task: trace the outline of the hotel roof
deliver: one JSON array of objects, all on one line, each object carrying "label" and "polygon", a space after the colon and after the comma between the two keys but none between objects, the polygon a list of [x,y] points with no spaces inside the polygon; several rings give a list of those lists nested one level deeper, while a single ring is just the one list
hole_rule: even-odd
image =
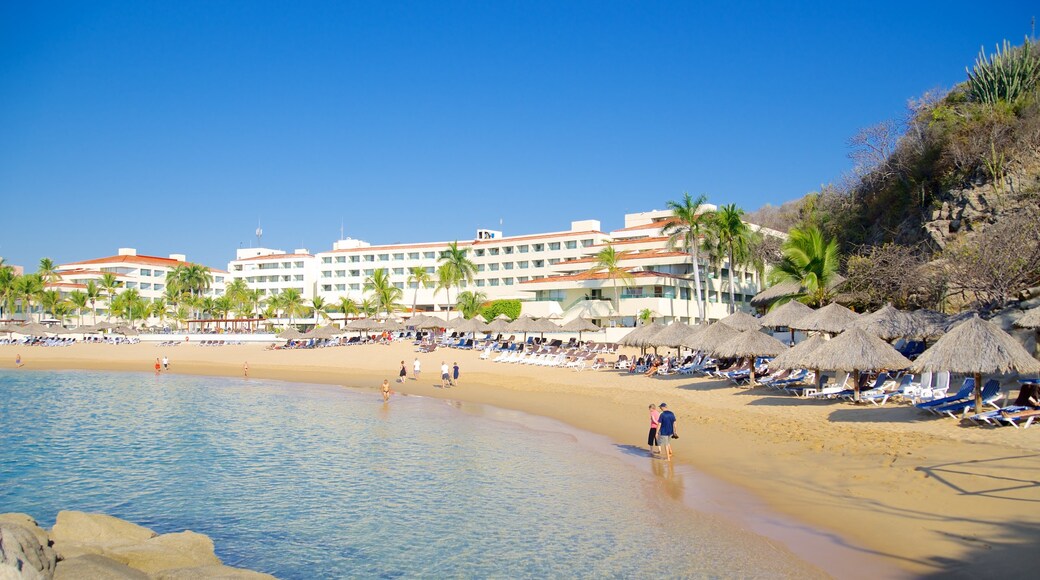
[{"label": "hotel roof", "polygon": [[661,229],[672,223],[678,222],[678,219],[674,218],[667,218],[654,221],[649,223],[613,230],[615,232],[634,231],[652,229]]},{"label": "hotel roof", "polygon": [[[567,231],[514,236],[481,240],[460,240],[456,242],[459,248],[468,247],[484,246],[505,243],[512,243],[554,238],[573,237],[588,235],[607,235],[599,230],[583,230],[581,231]],[[355,248],[338,249],[319,253],[323,254],[338,253],[370,253],[400,249],[439,248],[445,248],[453,242],[443,241],[445,242],[424,242],[384,245],[374,245]]]},{"label": "hotel roof", "polygon": [[[68,263],[60,265],[59,268],[63,268],[71,266],[104,264],[119,263],[168,267],[173,267],[185,264],[192,264],[192,262],[154,256],[138,255],[117,255],[106,257]],[[211,270],[215,269],[206,267]]]},{"label": "hotel roof", "polygon": [[[688,254],[679,251],[663,250],[658,249],[654,250],[618,252],[618,260],[631,260],[670,257],[688,257]],[[558,265],[565,265],[581,263],[593,263],[597,262],[597,258],[593,257],[586,257],[563,261]]]},{"label": "hotel roof", "polygon": [[293,258],[314,257],[310,254],[275,254],[271,255],[259,256],[233,260],[233,262],[257,261],[268,260],[283,260],[287,258]]},{"label": "hotel roof", "polygon": [[[524,281],[519,284],[550,283],[572,281],[601,280],[609,279],[610,275],[606,272],[601,271],[597,272],[586,271],[575,274],[548,276],[544,278]],[[671,274],[653,271],[637,270],[639,271],[627,270],[630,275],[634,278],[669,278],[673,279],[686,280],[684,277]]]}]

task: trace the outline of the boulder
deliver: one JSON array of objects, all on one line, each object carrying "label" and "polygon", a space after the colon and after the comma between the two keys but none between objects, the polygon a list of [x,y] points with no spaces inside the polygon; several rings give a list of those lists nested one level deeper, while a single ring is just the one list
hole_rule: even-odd
[{"label": "boulder", "polygon": [[183,568],[192,568],[222,564],[214,552],[214,544],[208,536],[189,531],[167,534],[151,538],[139,543],[111,548],[110,553],[113,558],[139,570],[152,574],[165,570]]},{"label": "boulder", "polygon": [[139,543],[157,536],[156,532],[146,528],[111,516],[74,511],[62,511],[57,514],[56,522],[50,534],[57,547],[66,542],[75,543],[114,546]]},{"label": "boulder", "polygon": [[253,571],[221,565],[175,569],[162,571],[152,576],[155,580],[194,580],[198,579],[207,580],[272,580],[276,578],[271,575]]},{"label": "boulder", "polygon": [[57,560],[55,553],[48,545],[42,544],[32,530],[15,523],[5,522],[0,524],[0,578],[18,578],[22,580],[46,580],[52,578]]},{"label": "boulder", "polygon": [[6,513],[0,515],[0,524],[7,523],[13,523],[21,526],[31,531],[39,541],[42,546],[50,546],[50,539],[47,531],[40,527],[36,521],[31,516],[21,513]]},{"label": "boulder", "polygon": [[53,580],[149,580],[149,576],[143,572],[131,568],[120,562],[94,554],[88,554],[64,560],[58,563]]}]

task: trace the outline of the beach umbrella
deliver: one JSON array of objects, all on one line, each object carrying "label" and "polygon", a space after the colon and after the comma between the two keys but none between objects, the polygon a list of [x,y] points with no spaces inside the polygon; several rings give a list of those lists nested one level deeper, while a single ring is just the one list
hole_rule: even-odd
[{"label": "beach umbrella", "polygon": [[832,303],[815,311],[810,315],[795,323],[792,328],[799,330],[824,332],[830,334],[840,333],[850,326],[860,316],[851,310],[837,303]]},{"label": "beach umbrella", "polygon": [[326,326],[317,328],[304,335],[303,338],[331,339],[342,334],[342,330],[333,326]]},{"label": "beach umbrella", "polygon": [[475,317],[474,318],[468,319],[457,318],[449,322],[446,326],[459,332],[470,333],[484,332],[488,326],[483,322]]},{"label": "beach umbrella", "polygon": [[125,336],[135,336],[139,334],[137,330],[131,327],[124,326],[120,326],[113,329],[117,334],[121,334]]},{"label": "beach umbrella", "polygon": [[[758,308],[766,307],[779,300],[793,295],[804,294],[806,289],[795,281],[786,281],[774,285],[764,290],[753,297],[750,302],[751,306]],[[827,286],[827,290],[835,290],[845,282],[845,278],[839,275],[834,275]]]},{"label": "beach umbrella", "polygon": [[641,347],[645,346],[643,339],[666,328],[662,323],[651,323],[642,325],[637,327],[620,339],[619,344],[625,346],[637,346]]},{"label": "beach umbrella", "polygon": [[932,338],[943,335],[946,331],[949,317],[943,313],[927,309],[919,309],[908,313],[922,329],[924,333],[920,338]]},{"label": "beach umbrella", "polygon": [[104,321],[97,324],[96,327],[97,329],[102,331],[105,330],[109,330],[113,329],[117,327],[117,325],[106,321]]},{"label": "beach umbrella", "polygon": [[473,318],[477,320],[482,323],[486,323],[489,321],[481,314],[476,314]]},{"label": "beach umbrella", "polygon": [[26,324],[14,327],[13,332],[29,336],[36,336],[40,337],[45,336],[45,333],[53,333],[54,331],[49,327],[37,322],[31,322]]},{"label": "beach umbrella", "polygon": [[916,359],[911,368],[915,372],[937,372],[946,371],[973,375],[975,382],[975,400],[976,412],[982,413],[982,375],[993,374],[1003,375],[1011,372],[1026,373],[1040,373],[1040,362],[1033,358],[1018,341],[995,324],[974,316],[949,331]]},{"label": "beach umbrella", "polygon": [[822,345],[805,356],[806,366],[813,368],[850,372],[854,382],[854,400],[859,401],[859,379],[862,370],[903,369],[910,366],[911,362],[885,341],[857,327],[852,327]]},{"label": "beach umbrella", "polygon": [[820,335],[814,335],[795,345],[777,356],[770,363],[770,368],[781,369],[787,369],[812,368],[805,363],[806,357],[809,353],[826,343],[828,341]]},{"label": "beach umbrella", "polygon": [[602,330],[599,326],[587,319],[578,317],[572,320],[561,327],[560,330],[566,332],[578,332],[578,340],[581,341],[581,334],[584,332],[597,332]]},{"label": "beach umbrella", "polygon": [[488,331],[496,333],[510,332],[510,325],[508,316],[504,315],[500,315],[494,318],[486,327]]},{"label": "beach umbrella", "polygon": [[754,364],[754,358],[760,356],[776,356],[786,351],[788,347],[771,336],[757,330],[747,330],[713,348],[713,355],[720,358],[750,358],[750,385],[756,386]]},{"label": "beach umbrella", "polygon": [[1040,307],[1036,307],[1030,310],[1029,310],[1020,318],[1015,322],[1015,326],[1022,328],[1032,329],[1036,329],[1040,328]]},{"label": "beach umbrella", "polygon": [[696,331],[694,327],[680,321],[675,321],[653,335],[649,340],[650,345],[656,347],[680,347],[685,339]]},{"label": "beach umbrella", "polygon": [[761,328],[760,320],[742,311],[737,311],[718,321],[737,330],[743,331],[752,330],[757,330]]},{"label": "beach umbrella", "polygon": [[522,332],[524,335],[524,340],[526,343],[527,333],[530,332],[538,332],[535,319],[528,315],[523,315],[510,323],[507,329],[512,332]]},{"label": "beach umbrella", "polygon": [[405,322],[406,325],[411,326],[417,329],[424,329],[439,328],[443,327],[445,323],[442,319],[421,314],[417,314]]},{"label": "beach umbrella", "polygon": [[511,319],[508,315],[504,313],[501,313],[494,317],[494,320],[498,320],[508,322],[512,321],[511,320]]},{"label": "beach umbrella", "polygon": [[861,316],[851,324],[886,341],[890,341],[900,338],[922,338],[928,336],[931,330],[908,312],[897,310],[891,304],[887,304],[875,312]]},{"label": "beach umbrella", "polygon": [[294,340],[302,338],[304,336],[297,329],[290,327],[276,334],[276,337],[289,340]]},{"label": "beach umbrella", "polygon": [[795,330],[792,326],[812,314],[814,310],[802,303],[795,300],[791,300],[778,307],[773,309],[758,320],[761,326],[770,328],[789,327],[791,337],[790,344],[794,345],[794,334]]},{"label": "beach umbrella", "polygon": [[561,327],[547,318],[544,318],[535,320],[531,327],[532,328],[531,332],[539,332],[542,339],[544,339],[544,332],[559,332]]},{"label": "beach umbrella", "polygon": [[739,335],[740,331],[720,322],[716,322],[709,325],[699,332],[695,332],[683,340],[682,345],[693,350],[698,350],[706,352],[713,352],[716,347],[729,340]]},{"label": "beach umbrella", "polygon": [[389,318],[379,323],[379,325],[376,329],[388,331],[396,331],[403,330],[407,327],[405,324],[393,318]]},{"label": "beach umbrella", "polygon": [[969,310],[947,317],[945,321],[944,332],[948,332],[954,328],[975,317],[979,316],[979,312],[974,310]]}]

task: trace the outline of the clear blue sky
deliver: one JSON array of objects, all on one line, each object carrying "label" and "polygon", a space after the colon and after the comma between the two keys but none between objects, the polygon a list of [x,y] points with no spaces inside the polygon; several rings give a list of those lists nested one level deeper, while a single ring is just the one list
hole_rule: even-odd
[{"label": "clear blue sky", "polygon": [[751,209],[800,197],[849,171],[846,140],[861,127],[902,116],[907,98],[961,82],[982,44],[989,49],[1005,38],[1020,44],[1040,6],[1032,2],[836,2],[804,3],[616,2],[199,2],[2,2],[0,14],[0,256],[33,272],[41,256],[64,262],[110,255],[122,245],[150,254],[186,253],[191,260],[223,268],[239,246],[252,244],[259,217],[268,248],[328,250],[344,224],[346,235],[376,243],[468,239],[478,227],[502,227],[508,235],[567,229],[575,219],[600,219],[605,230],[620,227],[623,213],[660,208],[686,191]]}]

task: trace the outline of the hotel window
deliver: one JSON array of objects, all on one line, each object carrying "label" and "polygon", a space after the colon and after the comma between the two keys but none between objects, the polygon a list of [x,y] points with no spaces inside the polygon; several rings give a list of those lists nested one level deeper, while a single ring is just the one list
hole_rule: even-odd
[{"label": "hotel window", "polygon": [[529,245],[520,245],[522,246],[518,246],[518,249],[519,253],[528,253],[529,249]]},{"label": "hotel window", "polygon": [[529,267],[529,263],[526,261],[522,261],[518,262],[517,267],[520,269],[525,269]]},{"label": "hotel window", "polygon": [[507,263],[503,263],[503,268],[506,270],[511,270],[514,268],[514,264],[511,262],[505,262]]},{"label": "hotel window", "polygon": [[292,265],[292,263],[290,262],[282,262],[281,266],[285,269],[291,269]]},{"label": "hotel window", "polygon": [[534,260],[533,263],[535,268],[539,268],[544,267],[544,260]]},{"label": "hotel window", "polygon": [[223,283],[224,281],[224,277],[220,276],[218,276],[214,278],[216,283]]},{"label": "hotel window", "polygon": [[360,289],[360,285],[356,283],[353,283],[349,285],[350,290],[355,291],[359,290]]},{"label": "hotel window", "polygon": [[137,283],[135,282],[126,282],[125,287],[129,289],[133,289],[137,288]]},{"label": "hotel window", "polygon": [[426,259],[433,259],[437,256],[435,252],[424,252],[423,256],[425,260]]},{"label": "hotel window", "polygon": [[360,271],[358,270],[350,270],[350,276],[355,277],[361,276],[360,275]]},{"label": "hotel window", "polygon": [[140,271],[140,275],[143,276],[151,276],[151,270],[149,269],[141,269]]},{"label": "hotel window", "polygon": [[402,289],[404,288],[404,284],[400,282],[396,282],[393,284],[395,288]]},{"label": "hotel window", "polygon": [[393,274],[398,275],[403,275],[404,271],[404,269],[402,268],[393,268]]},{"label": "hotel window", "polygon": [[375,260],[375,256],[373,255],[364,255],[363,257],[365,262],[374,262]]},{"label": "hotel window", "polygon": [[332,274],[332,272],[330,271],[322,271],[321,273],[321,277],[324,278],[330,278]]},{"label": "hotel window", "polygon": [[331,285],[322,285],[322,291],[327,292],[331,291],[332,287]]},{"label": "hotel window", "polygon": [[490,248],[489,250],[489,254],[494,256],[495,255],[499,255],[499,248]]},{"label": "hotel window", "polygon": [[475,256],[478,257],[482,257],[486,254],[484,249],[476,249],[475,252]]},{"label": "hotel window", "polygon": [[484,287],[485,285],[485,281],[482,279],[478,279],[475,281],[475,285],[478,287]]},{"label": "hotel window", "polygon": [[158,284],[158,283],[153,285],[153,289],[157,291],[159,291],[163,290],[164,286],[163,284]]},{"label": "hotel window", "polygon": [[539,252],[544,251],[544,244],[538,243],[540,244],[535,244],[533,245],[533,249],[535,252]]},{"label": "hotel window", "polygon": [[413,252],[408,254],[408,258],[412,260],[416,260],[419,259],[420,255],[418,252]]},{"label": "hotel window", "polygon": [[353,263],[357,263],[360,261],[360,257],[356,255],[352,255],[351,257],[350,255],[350,262]]},{"label": "hotel window", "polygon": [[548,260],[548,262],[550,265],[554,265],[560,263],[561,260],[558,258],[552,258]]},{"label": "hotel window", "polygon": [[140,285],[141,290],[150,290],[151,288],[151,284],[149,283],[141,283],[141,287]]},{"label": "hotel window", "polygon": [[161,277],[166,275],[166,273],[162,271],[158,270],[154,270],[156,271],[153,271],[153,276],[157,277]]},{"label": "hotel window", "polygon": [[336,284],[334,288],[338,291],[345,291],[346,287],[345,284]]},{"label": "hotel window", "polygon": [[325,264],[331,264],[332,262],[332,257],[323,257],[322,259],[322,263]]},{"label": "hotel window", "polygon": [[435,268],[431,266],[432,267],[426,267],[425,270],[427,274],[434,274],[435,272]]},{"label": "hotel window", "polygon": [[335,276],[338,277],[345,277],[346,273],[346,271],[344,270],[339,270],[335,271]]},{"label": "hotel window", "polygon": [[529,280],[529,277],[525,276],[521,276],[517,278],[518,283],[520,283],[525,282]]},{"label": "hotel window", "polygon": [[549,243],[549,248],[551,251],[560,249],[561,245],[559,242],[551,242],[553,243]]},{"label": "hotel window", "polygon": [[304,277],[302,274],[298,274],[293,276],[293,280],[296,281],[303,281]]},{"label": "hotel window", "polygon": [[514,249],[513,248],[512,246],[508,246],[504,248],[503,249],[504,253],[508,255],[509,254],[513,254]]},{"label": "hotel window", "polygon": [[411,289],[418,289],[418,283],[416,282],[411,282],[408,284],[408,288]]},{"label": "hotel window", "polygon": [[565,244],[566,249],[576,249],[577,247],[577,242],[573,240],[569,240],[571,241],[566,241]]},{"label": "hotel window", "polygon": [[374,274],[374,270],[372,269],[366,269],[365,268],[364,273],[367,276],[371,276]]},{"label": "hotel window", "polygon": [[379,257],[379,261],[389,261],[391,255],[387,254],[380,254]]},{"label": "hotel window", "polygon": [[485,265],[483,264],[478,264],[477,267],[477,272],[484,272],[485,270]]},{"label": "hotel window", "polygon": [[396,253],[394,254],[393,255],[393,259],[396,260],[404,260],[404,254],[402,253]]},{"label": "hotel window", "polygon": [[489,285],[492,286],[499,286],[499,279],[497,278],[493,278],[489,280]]},{"label": "hotel window", "polygon": [[582,240],[582,247],[588,247],[594,245],[594,240],[590,239],[584,239],[586,240]]},{"label": "hotel window", "polygon": [[503,281],[503,285],[512,285],[513,283],[513,278],[509,277],[505,278],[503,278],[502,283]]},{"label": "hotel window", "polygon": [[490,270],[493,271],[498,271],[499,269],[499,264],[497,263],[494,263],[490,264]]},{"label": "hotel window", "polygon": [[256,278],[254,277],[247,277],[246,279],[247,283],[252,283],[256,282]]}]

